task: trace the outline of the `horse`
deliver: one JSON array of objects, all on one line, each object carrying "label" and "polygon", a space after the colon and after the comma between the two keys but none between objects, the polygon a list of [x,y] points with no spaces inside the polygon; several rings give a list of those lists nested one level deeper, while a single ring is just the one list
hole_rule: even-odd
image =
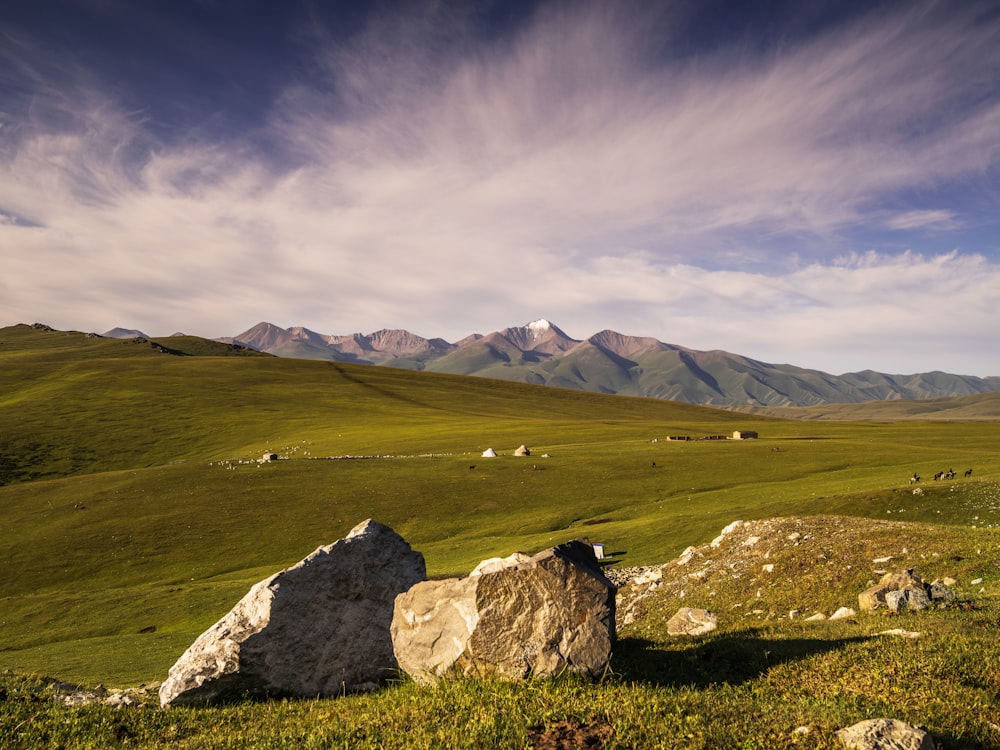
[{"label": "horse", "polygon": [[920,477],[915,473],[914,473],[909,480],[910,484],[916,483],[920,482]]},{"label": "horse", "polygon": [[969,468],[964,472],[964,476],[967,478],[971,476],[973,472],[973,468]]}]

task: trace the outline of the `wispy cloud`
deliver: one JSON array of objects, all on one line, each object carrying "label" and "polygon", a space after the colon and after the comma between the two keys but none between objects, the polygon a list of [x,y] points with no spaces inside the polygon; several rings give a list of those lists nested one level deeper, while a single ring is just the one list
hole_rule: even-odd
[{"label": "wispy cloud", "polygon": [[[700,348],[716,348],[829,368],[952,369],[943,347],[960,326],[973,339],[992,330],[1000,270],[987,249],[861,254],[848,238],[865,229],[936,230],[943,238],[966,221],[963,203],[946,201],[1000,163],[1000,104],[990,72],[1000,68],[1000,29],[969,11],[945,12],[934,6],[866,16],[834,31],[759,54],[731,48],[676,59],[663,44],[684,34],[668,13],[649,20],[619,6],[545,7],[517,34],[469,44],[478,18],[459,3],[373,18],[360,34],[344,42],[313,28],[318,79],[290,81],[264,131],[223,140],[154,137],[144,114],[127,109],[104,83],[50,52],[20,45],[2,53],[29,94],[7,107],[0,136],[0,207],[33,225],[0,220],[5,266],[0,317],[100,328],[120,324],[156,331],[181,329],[208,335],[232,334],[264,318],[336,332],[394,326],[453,338],[545,315],[580,337],[607,326]],[[1000,370],[997,360],[970,343],[962,368]],[[905,201],[916,190],[932,208],[913,208]]]},{"label": "wispy cloud", "polygon": [[890,217],[886,222],[887,228],[898,230],[905,230],[924,227],[931,227],[943,229],[955,227],[955,212],[948,210],[916,210],[906,212]]}]

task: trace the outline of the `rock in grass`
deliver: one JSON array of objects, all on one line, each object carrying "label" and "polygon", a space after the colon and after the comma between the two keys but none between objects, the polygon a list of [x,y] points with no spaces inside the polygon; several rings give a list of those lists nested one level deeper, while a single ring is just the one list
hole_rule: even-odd
[{"label": "rock in grass", "polygon": [[602,574],[591,546],[584,541],[573,541],[549,549],[525,560],[515,555],[505,561],[491,560],[466,578],[421,582],[396,598],[391,630],[394,649],[400,667],[420,684],[433,684],[443,678],[458,676],[492,676],[517,680],[532,677],[551,677],[566,672],[600,676],[606,669],[615,635],[615,586]]},{"label": "rock in grass", "polygon": [[830,615],[829,620],[839,620],[854,617],[857,613],[853,608],[845,607],[839,607],[834,613]]},{"label": "rock in grass", "polygon": [[695,636],[706,634],[718,628],[718,619],[710,610],[682,607],[668,620],[667,625],[668,634],[674,636],[686,635]]},{"label": "rock in grass", "polygon": [[320,548],[300,562],[256,584],[232,610],[196,640],[171,669],[159,692],[161,706],[219,703],[245,696],[261,697],[270,695],[331,696],[366,689],[394,675],[397,668],[389,632],[395,596],[427,577],[423,557],[390,528],[369,519],[355,527],[344,539]]},{"label": "rock in grass", "polygon": [[898,720],[881,718],[863,721],[852,726],[836,731],[838,737],[850,750],[935,750],[936,745],[931,735],[924,729]]},{"label": "rock in grass", "polygon": [[878,583],[859,594],[859,608],[863,611],[872,611],[884,606],[891,611],[897,612],[906,610],[917,611],[929,608],[933,602],[943,606],[955,598],[954,592],[938,581],[927,585],[912,568],[902,572],[890,572],[885,574]]}]

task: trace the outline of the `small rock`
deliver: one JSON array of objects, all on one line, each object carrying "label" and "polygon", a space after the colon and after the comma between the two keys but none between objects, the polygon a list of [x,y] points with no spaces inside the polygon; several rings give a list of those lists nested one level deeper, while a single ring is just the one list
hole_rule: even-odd
[{"label": "small rock", "polygon": [[774,571],[774,564],[765,564],[761,567],[764,572],[771,573]]},{"label": "small rock", "polygon": [[713,548],[719,547],[726,537],[738,528],[743,524],[743,520],[737,520],[724,527],[720,533],[709,545]]},{"label": "small rock", "polygon": [[915,639],[920,637],[921,633],[898,628],[888,630],[882,631],[878,635],[886,635],[897,636],[910,639]]},{"label": "small rock", "polygon": [[857,612],[853,608],[845,607],[841,607],[832,614],[829,619],[832,620],[837,620],[844,619],[856,616]]},{"label": "small rock", "polygon": [[696,549],[692,546],[688,546],[675,561],[675,565],[681,566],[685,565],[693,559]]},{"label": "small rock", "polygon": [[894,719],[879,718],[860,722],[852,726],[837,731],[836,735],[850,750],[936,750],[936,745],[931,735],[925,729]]},{"label": "small rock", "polygon": [[671,617],[667,624],[668,633],[673,636],[685,635],[692,636],[704,635],[718,628],[718,618],[711,612],[707,610],[686,607],[682,607]]},{"label": "small rock", "polygon": [[804,619],[808,622],[823,621],[827,620],[827,616],[823,613],[816,613]]},{"label": "small rock", "polygon": [[982,584],[984,579],[982,578],[977,578],[970,581],[971,585],[977,585]]}]

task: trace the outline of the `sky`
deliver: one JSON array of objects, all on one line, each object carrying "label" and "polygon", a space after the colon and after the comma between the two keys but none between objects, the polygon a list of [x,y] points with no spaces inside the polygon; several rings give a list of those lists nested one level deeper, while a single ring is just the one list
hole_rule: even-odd
[{"label": "sky", "polygon": [[1000,375],[1000,11],[995,1],[721,1],[417,0],[361,3],[312,0],[15,0],[0,3],[0,325],[41,322],[56,328],[100,332],[119,326],[157,335],[233,336],[262,321],[335,335],[397,328],[450,341],[546,318],[579,340],[608,329],[701,350],[721,349],[765,361],[842,373],[869,369],[896,374],[936,371],[982,376]]}]

